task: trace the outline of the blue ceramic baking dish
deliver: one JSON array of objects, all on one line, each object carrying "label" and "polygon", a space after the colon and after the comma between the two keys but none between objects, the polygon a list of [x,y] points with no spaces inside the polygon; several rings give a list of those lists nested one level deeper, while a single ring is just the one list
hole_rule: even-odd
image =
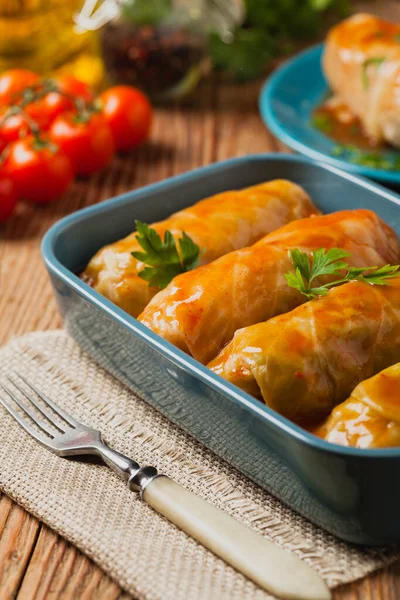
[{"label": "blue ceramic baking dish", "polygon": [[61,220],[49,230],[43,241],[42,250],[65,326],[74,339],[103,366],[152,405],[228,462],[304,516],[340,538],[360,544],[375,545],[400,542],[400,521],[397,516],[400,503],[400,449],[364,450],[344,448],[319,440],[213,373],[205,367],[155,334],[81,281],[76,275],[99,248],[128,234],[133,228],[134,219],[153,222],[210,195],[229,189],[240,188],[274,178],[287,178],[303,186],[324,213],[359,207],[373,209],[400,234],[400,197],[373,183],[305,158],[290,155],[270,154],[233,159],[196,170],[129,193],[77,212]]}]

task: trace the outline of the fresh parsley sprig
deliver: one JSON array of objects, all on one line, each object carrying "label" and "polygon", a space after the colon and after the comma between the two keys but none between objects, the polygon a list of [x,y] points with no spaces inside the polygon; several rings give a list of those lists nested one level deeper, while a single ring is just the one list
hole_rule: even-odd
[{"label": "fresh parsley sprig", "polygon": [[137,231],[137,240],[144,251],[136,251],[131,253],[133,257],[147,265],[146,267],[137,274],[152,286],[156,286],[162,289],[166,287],[174,277],[182,273],[193,269],[198,265],[200,257],[200,249],[185,232],[182,232],[182,237],[178,239],[179,251],[175,240],[170,231],[165,231],[163,241],[157,232],[147,224],[136,220],[135,223]]},{"label": "fresh parsley sprig", "polygon": [[[380,268],[375,267],[361,268],[349,267],[347,263],[343,259],[348,257],[349,253],[341,249],[337,248],[326,250],[322,248],[312,252],[310,257],[305,253],[296,248],[290,251],[290,255],[295,271],[286,273],[285,276],[288,285],[298,290],[309,299],[313,299],[318,297],[327,295],[330,288],[350,281],[362,281],[366,283],[378,285],[387,285],[387,280],[391,279],[400,275],[399,269],[400,265],[387,265]],[[317,278],[325,275],[340,276],[345,269],[347,271],[345,275],[333,281],[314,287],[312,284]]]}]

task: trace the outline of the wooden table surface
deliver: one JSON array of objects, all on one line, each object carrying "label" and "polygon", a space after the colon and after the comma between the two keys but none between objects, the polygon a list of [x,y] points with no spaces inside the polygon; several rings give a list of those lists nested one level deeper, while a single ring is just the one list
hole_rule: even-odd
[{"label": "wooden table surface", "polygon": [[[62,216],[85,206],[103,201],[115,195],[194,168],[231,157],[260,152],[285,151],[285,147],[264,128],[258,115],[257,102],[260,84],[252,83],[241,86],[224,85],[216,81],[202,85],[193,105],[184,107],[173,106],[156,109],[151,141],[129,157],[117,158],[108,170],[86,181],[78,181],[66,196],[54,205],[46,207],[21,206],[16,216],[0,230],[0,346],[12,337],[36,330],[54,329],[61,326],[49,281],[40,257],[40,240],[49,226]],[[0,494],[0,599],[93,600],[129,599],[126,594],[87,558],[5,496]],[[400,562],[359,582],[334,590],[334,600],[400,600]],[[385,2],[381,0],[373,5],[376,10],[394,14],[398,0]]]}]

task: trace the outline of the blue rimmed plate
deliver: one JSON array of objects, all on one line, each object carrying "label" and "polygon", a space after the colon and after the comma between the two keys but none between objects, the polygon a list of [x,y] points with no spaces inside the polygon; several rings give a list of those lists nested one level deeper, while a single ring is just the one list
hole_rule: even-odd
[{"label": "blue rimmed plate", "polygon": [[[260,97],[260,109],[262,118],[272,133],[288,146],[298,152],[311,158],[326,162],[342,169],[386,183],[400,185],[400,171],[380,169],[354,164],[342,157],[337,157],[333,155],[336,142],[314,127],[311,121],[313,111],[324,99],[329,91],[321,66],[321,58],[324,46],[320,44],[298,54],[278,68],[263,86]],[[383,156],[390,162],[400,157],[400,153],[388,150],[383,152]]]}]

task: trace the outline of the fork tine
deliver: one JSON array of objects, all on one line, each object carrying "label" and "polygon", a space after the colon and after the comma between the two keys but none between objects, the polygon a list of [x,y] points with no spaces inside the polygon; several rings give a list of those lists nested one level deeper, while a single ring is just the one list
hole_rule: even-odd
[{"label": "fork tine", "polygon": [[28,421],[24,418],[16,411],[12,408],[4,398],[0,397],[0,403],[9,413],[21,426],[26,432],[39,442],[47,447],[51,448],[51,440],[45,436],[41,435],[33,428],[31,426]]},{"label": "fork tine", "polygon": [[[10,383],[18,389],[24,397],[32,403],[37,409],[56,429],[62,433],[64,433],[65,427],[64,428],[54,420],[54,415],[48,410],[41,406],[35,398],[27,393],[20,385],[8,376],[6,376]],[[37,418],[30,415],[35,421]]]},{"label": "fork tine", "polygon": [[[54,431],[51,430],[46,423],[35,414],[30,407],[25,405],[14,393],[12,390],[0,383],[0,388],[12,398],[25,414],[29,416],[31,420],[50,436],[53,438],[55,437]],[[19,390],[18,386],[16,386]]]},{"label": "fork tine", "polygon": [[[23,376],[16,372],[14,372],[27,386],[39,396],[39,398],[57,414],[67,423],[74,428],[83,426],[70,415],[63,410],[56,404],[47,396],[42,393],[31,383],[26,380]],[[42,408],[38,407],[42,412]],[[47,417],[47,413],[42,413],[45,414]]]}]

